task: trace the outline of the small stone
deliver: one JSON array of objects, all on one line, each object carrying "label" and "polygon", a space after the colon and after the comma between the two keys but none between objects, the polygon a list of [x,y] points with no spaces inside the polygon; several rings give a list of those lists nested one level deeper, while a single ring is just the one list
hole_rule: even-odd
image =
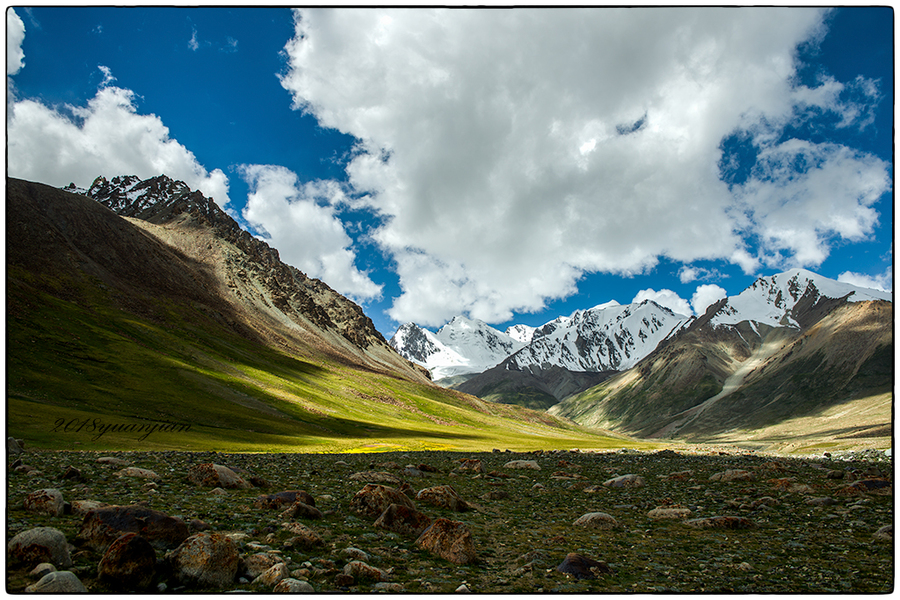
[{"label": "small stone", "polygon": [[42,593],[46,594],[55,593],[86,593],[88,591],[78,577],[70,571],[55,571],[44,576],[36,583],[25,588],[25,591],[31,593]]},{"label": "small stone", "polygon": [[504,468],[511,469],[522,469],[541,470],[541,469],[536,460],[513,460],[503,464]]},{"label": "small stone", "polygon": [[691,516],[692,512],[689,508],[673,507],[658,507],[648,512],[647,516],[652,519],[684,519]]},{"label": "small stone", "polygon": [[460,471],[469,471],[477,473],[484,473],[485,471],[482,461],[478,459],[463,459],[458,469]]},{"label": "small stone", "polygon": [[577,519],[573,524],[575,526],[597,529],[607,530],[617,528],[619,524],[617,520],[609,514],[602,512],[592,512],[584,515]]},{"label": "small stone", "polygon": [[228,494],[228,493],[225,489],[220,487],[216,487],[209,491],[208,494],[212,495],[223,496]]},{"label": "small stone", "polygon": [[248,489],[252,487],[250,483],[236,473],[231,469],[225,466],[212,463],[204,463],[192,466],[188,473],[188,480],[195,485],[203,487],[220,487],[230,489]]},{"label": "small stone", "polygon": [[70,465],[66,469],[61,479],[77,482],[84,482],[85,480],[82,472],[78,469]]},{"label": "small stone", "polygon": [[160,476],[152,470],[129,466],[118,471],[114,474],[119,477],[132,477],[149,479],[154,480],[161,480]]},{"label": "small stone", "polygon": [[49,573],[57,571],[57,568],[51,563],[46,562],[42,562],[29,572],[30,577],[31,576],[40,578]]},{"label": "small stone", "polygon": [[709,479],[711,481],[730,482],[735,481],[750,481],[754,479],[753,473],[749,471],[737,469],[727,469],[727,470],[713,474]]},{"label": "small stone", "polygon": [[634,474],[628,474],[613,478],[603,482],[603,486],[614,488],[635,488],[644,486],[645,482],[642,476]]},{"label": "small stone", "polygon": [[343,569],[343,573],[352,577],[357,581],[366,580],[377,581],[375,582],[385,581],[388,577],[387,573],[380,569],[372,566],[362,561],[354,560],[345,565]]},{"label": "small stone", "polygon": [[280,518],[285,519],[303,518],[314,519],[320,519],[324,518],[324,514],[317,508],[308,504],[301,500],[297,500],[280,514]]},{"label": "small stone", "polygon": [[393,582],[377,582],[373,587],[374,590],[392,593],[401,593],[404,591],[404,587],[401,584]]},{"label": "small stone", "polygon": [[471,593],[471,591],[467,586],[465,583],[457,587],[455,590],[456,593]]},{"label": "small stone", "polygon": [[126,460],[120,458],[114,457],[101,457],[97,459],[98,463],[102,464],[106,464],[116,466],[126,466],[130,464],[130,462]]},{"label": "small stone", "polygon": [[253,581],[253,585],[256,586],[272,587],[276,585],[281,581],[289,577],[289,571],[287,566],[283,563],[277,563],[256,577]]},{"label": "small stone", "polygon": [[809,498],[806,500],[806,504],[814,506],[820,506],[820,507],[833,505],[837,503],[833,498],[829,497],[815,497],[813,498]]},{"label": "small stone", "polygon": [[886,525],[879,528],[873,535],[874,540],[883,541],[893,542],[893,525]]}]

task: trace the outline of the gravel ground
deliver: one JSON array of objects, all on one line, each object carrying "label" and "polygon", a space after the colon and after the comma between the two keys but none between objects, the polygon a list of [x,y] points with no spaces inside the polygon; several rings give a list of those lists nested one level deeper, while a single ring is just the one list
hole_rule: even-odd
[{"label": "gravel ground", "polygon": [[[61,530],[72,547],[73,571],[91,592],[111,591],[98,579],[99,554],[76,539],[84,517],[72,512],[53,517],[24,510],[23,499],[31,492],[46,488],[60,489],[67,504],[86,499],[118,505],[141,503],[187,522],[200,520],[213,531],[231,534],[243,559],[260,552],[285,563],[289,577],[308,582],[316,592],[448,592],[537,593],[542,592],[885,593],[893,590],[893,540],[878,530],[893,523],[892,459],[878,451],[800,458],[704,449],[693,452],[623,450],[600,453],[569,451],[518,453],[497,450],[485,453],[286,454],[26,452],[9,466],[7,496],[7,540],[32,527],[49,526]],[[372,520],[351,511],[351,498],[366,485],[366,477],[350,478],[363,470],[389,473],[411,486],[408,495],[425,488],[449,484],[472,508],[462,513],[417,502],[415,507],[433,519],[441,517],[464,523],[472,535],[478,561],[458,566],[416,545],[415,539],[373,527]],[[306,550],[286,543],[294,534],[283,527],[282,511],[254,507],[258,495],[301,489],[311,494],[323,518],[293,518],[316,532],[324,544]],[[216,490],[191,484],[186,476],[193,465],[212,462],[269,483],[266,488]],[[170,593],[201,591],[176,579],[165,568],[165,552],[157,551],[158,570],[150,589]],[[607,565],[581,580],[557,569],[571,552]],[[19,592],[37,580],[30,564],[10,563],[7,569],[7,592]],[[123,466],[99,463],[99,457],[116,457],[157,474],[158,480],[116,474]],[[241,572],[226,589],[272,592],[273,584],[260,585]],[[621,475],[639,475],[640,487],[615,487],[603,484]],[[345,566],[356,559],[378,570],[374,577]],[[735,518],[704,523],[736,528],[697,527],[690,520],[721,516]],[[574,525],[587,513],[605,513],[595,526]],[[534,461],[540,470],[507,468],[512,460]],[[481,460],[484,472],[459,469],[465,459]],[[849,485],[858,480],[882,482],[863,492]],[[71,466],[80,474],[80,480],[63,478]]]}]

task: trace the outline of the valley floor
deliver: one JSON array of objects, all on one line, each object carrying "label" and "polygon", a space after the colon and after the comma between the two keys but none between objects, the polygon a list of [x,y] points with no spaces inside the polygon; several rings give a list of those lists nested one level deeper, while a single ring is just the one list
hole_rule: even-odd
[{"label": "valley floor", "polygon": [[[682,451],[645,451],[427,452],[360,454],[230,454],[210,452],[27,452],[18,456],[20,469],[10,469],[7,482],[7,539],[39,525],[57,528],[75,548],[71,569],[91,592],[112,591],[97,578],[101,555],[77,539],[84,517],[78,514],[43,515],[23,509],[23,498],[38,489],[57,488],[69,504],[82,499],[120,505],[139,503],[234,539],[243,565],[229,585],[208,591],[239,590],[272,592],[273,582],[256,583],[247,569],[250,557],[261,554],[285,564],[289,578],[306,581],[317,592],[453,592],[463,586],[473,592],[514,593],[643,593],[666,592],[744,593],[885,593],[894,590],[893,534],[884,527],[893,524],[892,461],[881,452],[791,457],[685,447]],[[462,513],[415,500],[416,507],[430,518],[455,520],[471,533],[476,561],[456,565],[419,546],[416,539],[374,526],[373,520],[352,510],[352,498],[377,477],[402,479],[411,498],[424,489],[449,484],[470,507]],[[186,477],[192,466],[211,462],[251,473],[268,488],[226,489],[195,486]],[[253,503],[259,495],[301,489],[312,495],[322,518],[288,517]],[[590,573],[582,580],[557,569],[571,552],[608,565],[609,573]],[[31,564],[8,561],[6,591],[17,594],[36,581]],[[148,589],[172,593],[200,591],[199,587],[160,568]],[[100,457],[114,457],[158,475],[150,480],[121,473],[122,467],[97,462]],[[322,544],[302,548],[292,542],[297,522],[316,532]],[[622,475],[638,475],[641,486],[617,487],[610,481]],[[588,513],[606,513],[587,526],[575,522]],[[530,461],[540,469],[512,469],[513,460]],[[462,470],[466,459],[479,461],[484,471]],[[70,467],[77,470],[80,480],[62,478]],[[373,567],[366,577],[353,560]],[[159,565],[166,553],[157,550]]]}]

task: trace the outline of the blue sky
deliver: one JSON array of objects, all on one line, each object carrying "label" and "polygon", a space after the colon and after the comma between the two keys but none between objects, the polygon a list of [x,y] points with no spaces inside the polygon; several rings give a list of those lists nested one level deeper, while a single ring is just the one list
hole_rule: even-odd
[{"label": "blue sky", "polygon": [[204,191],[249,229],[277,248],[284,260],[357,300],[386,337],[407,320],[435,329],[458,313],[481,319],[502,329],[515,322],[533,325],[614,299],[623,304],[649,297],[687,314],[743,289],[756,278],[798,266],[853,283],[892,290],[893,12],[891,8],[785,9],[746,8],[441,10],[127,7],[20,7],[7,10],[8,175],[56,185],[88,185],[97,176],[168,174]]}]

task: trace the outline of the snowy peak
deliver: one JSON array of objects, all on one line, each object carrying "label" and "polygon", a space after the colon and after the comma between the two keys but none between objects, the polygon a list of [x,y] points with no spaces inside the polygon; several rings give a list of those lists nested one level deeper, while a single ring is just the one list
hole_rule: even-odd
[{"label": "snowy peak", "polygon": [[496,365],[512,353],[523,347],[524,343],[489,326],[484,322],[458,315],[434,334],[412,323],[401,326],[389,342],[396,351],[409,360],[428,368],[435,380],[462,374],[481,372]]},{"label": "snowy peak", "polygon": [[655,349],[657,345],[675,329],[688,320],[688,316],[680,315],[652,301],[648,300],[638,304],[620,305],[616,303],[608,303],[585,311],[577,311],[570,317],[560,317],[537,330],[531,343],[508,360],[509,368],[521,370],[537,367],[560,366],[572,371],[597,371],[620,370],[629,368]]},{"label": "snowy peak", "polygon": [[783,273],[760,278],[738,295],[729,298],[710,320],[712,326],[733,325],[743,321],[755,322],[775,327],[800,328],[799,320],[803,310],[818,303],[823,299],[846,299],[851,302],[874,300],[883,300],[892,301],[892,293],[856,286],[836,281],[803,269],[794,269]]},{"label": "snowy peak", "polygon": [[508,327],[505,333],[512,338],[524,344],[528,344],[532,341],[536,328],[520,324]]}]

